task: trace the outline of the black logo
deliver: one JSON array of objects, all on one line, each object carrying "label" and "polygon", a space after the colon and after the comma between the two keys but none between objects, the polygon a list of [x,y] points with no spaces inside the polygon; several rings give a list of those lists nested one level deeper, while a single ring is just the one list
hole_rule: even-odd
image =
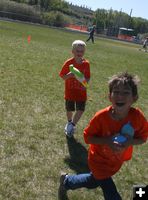
[{"label": "black logo", "polygon": [[134,185],[133,188],[133,200],[147,200],[148,198],[148,184],[147,186],[141,185]]}]

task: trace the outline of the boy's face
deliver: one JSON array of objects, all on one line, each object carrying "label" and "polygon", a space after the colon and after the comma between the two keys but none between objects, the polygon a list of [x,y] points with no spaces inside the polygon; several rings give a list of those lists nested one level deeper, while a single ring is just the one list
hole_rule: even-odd
[{"label": "boy's face", "polygon": [[78,46],[72,50],[72,52],[75,58],[82,58],[84,55],[85,51],[85,47],[83,46]]},{"label": "boy's face", "polygon": [[116,85],[114,86],[112,91],[109,95],[109,98],[112,103],[114,109],[118,112],[124,112],[122,113],[128,112],[132,104],[137,100],[137,96],[133,96],[132,91],[132,89],[128,86],[126,84],[126,86],[121,83],[122,84]]}]

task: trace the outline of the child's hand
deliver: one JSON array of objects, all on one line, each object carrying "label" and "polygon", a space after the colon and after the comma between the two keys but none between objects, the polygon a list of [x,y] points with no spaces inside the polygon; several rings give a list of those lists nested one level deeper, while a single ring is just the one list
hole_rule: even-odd
[{"label": "child's hand", "polygon": [[68,80],[67,79],[75,77],[73,73],[71,72],[68,73],[62,77],[64,80]]},{"label": "child's hand", "polygon": [[107,141],[106,141],[108,146],[114,151],[120,151],[120,149],[121,149],[119,145],[115,143],[114,142],[112,138],[112,136],[108,137]]},{"label": "child's hand", "polygon": [[123,148],[126,148],[132,145],[133,143],[133,137],[132,137],[127,134],[128,135],[125,134],[124,136],[128,139],[122,144]]},{"label": "child's hand", "polygon": [[127,134],[126,136],[126,134],[123,136],[127,138],[125,142],[121,143],[117,143],[113,142],[114,144],[112,148],[112,150],[116,151],[121,152],[127,148],[132,145],[133,141],[133,137],[132,137]]},{"label": "child's hand", "polygon": [[85,79],[83,76],[82,78],[76,77],[77,80],[82,83]]},{"label": "child's hand", "polygon": [[[107,143],[111,149],[115,152],[121,153],[119,152],[121,152],[126,148],[131,145],[131,141],[128,139],[127,138],[126,142],[122,143],[123,144],[114,141],[112,136],[108,138]],[[118,133],[117,135],[119,135]]]},{"label": "child's hand", "polygon": [[71,72],[70,71],[67,75],[69,79],[70,78],[75,77],[75,75]]}]

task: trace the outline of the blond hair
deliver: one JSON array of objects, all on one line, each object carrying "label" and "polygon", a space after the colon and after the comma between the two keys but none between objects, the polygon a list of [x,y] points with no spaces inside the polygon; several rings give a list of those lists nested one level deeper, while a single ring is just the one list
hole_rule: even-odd
[{"label": "blond hair", "polygon": [[84,41],[80,40],[75,40],[72,44],[72,49],[74,49],[78,47],[79,46],[81,46],[85,48],[86,44]]}]

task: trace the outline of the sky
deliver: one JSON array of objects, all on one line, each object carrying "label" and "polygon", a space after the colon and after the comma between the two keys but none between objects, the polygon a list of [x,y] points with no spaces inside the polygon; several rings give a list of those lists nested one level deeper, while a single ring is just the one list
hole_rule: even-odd
[{"label": "sky", "polygon": [[[148,20],[148,0],[66,0],[67,2],[75,4],[75,5],[84,6],[84,5],[93,10],[102,9],[102,8],[108,10],[111,8],[114,10],[121,11],[122,8],[122,12],[124,12],[130,15],[130,11],[132,17],[139,17],[144,18]],[[132,13],[131,11],[132,8]]]}]

